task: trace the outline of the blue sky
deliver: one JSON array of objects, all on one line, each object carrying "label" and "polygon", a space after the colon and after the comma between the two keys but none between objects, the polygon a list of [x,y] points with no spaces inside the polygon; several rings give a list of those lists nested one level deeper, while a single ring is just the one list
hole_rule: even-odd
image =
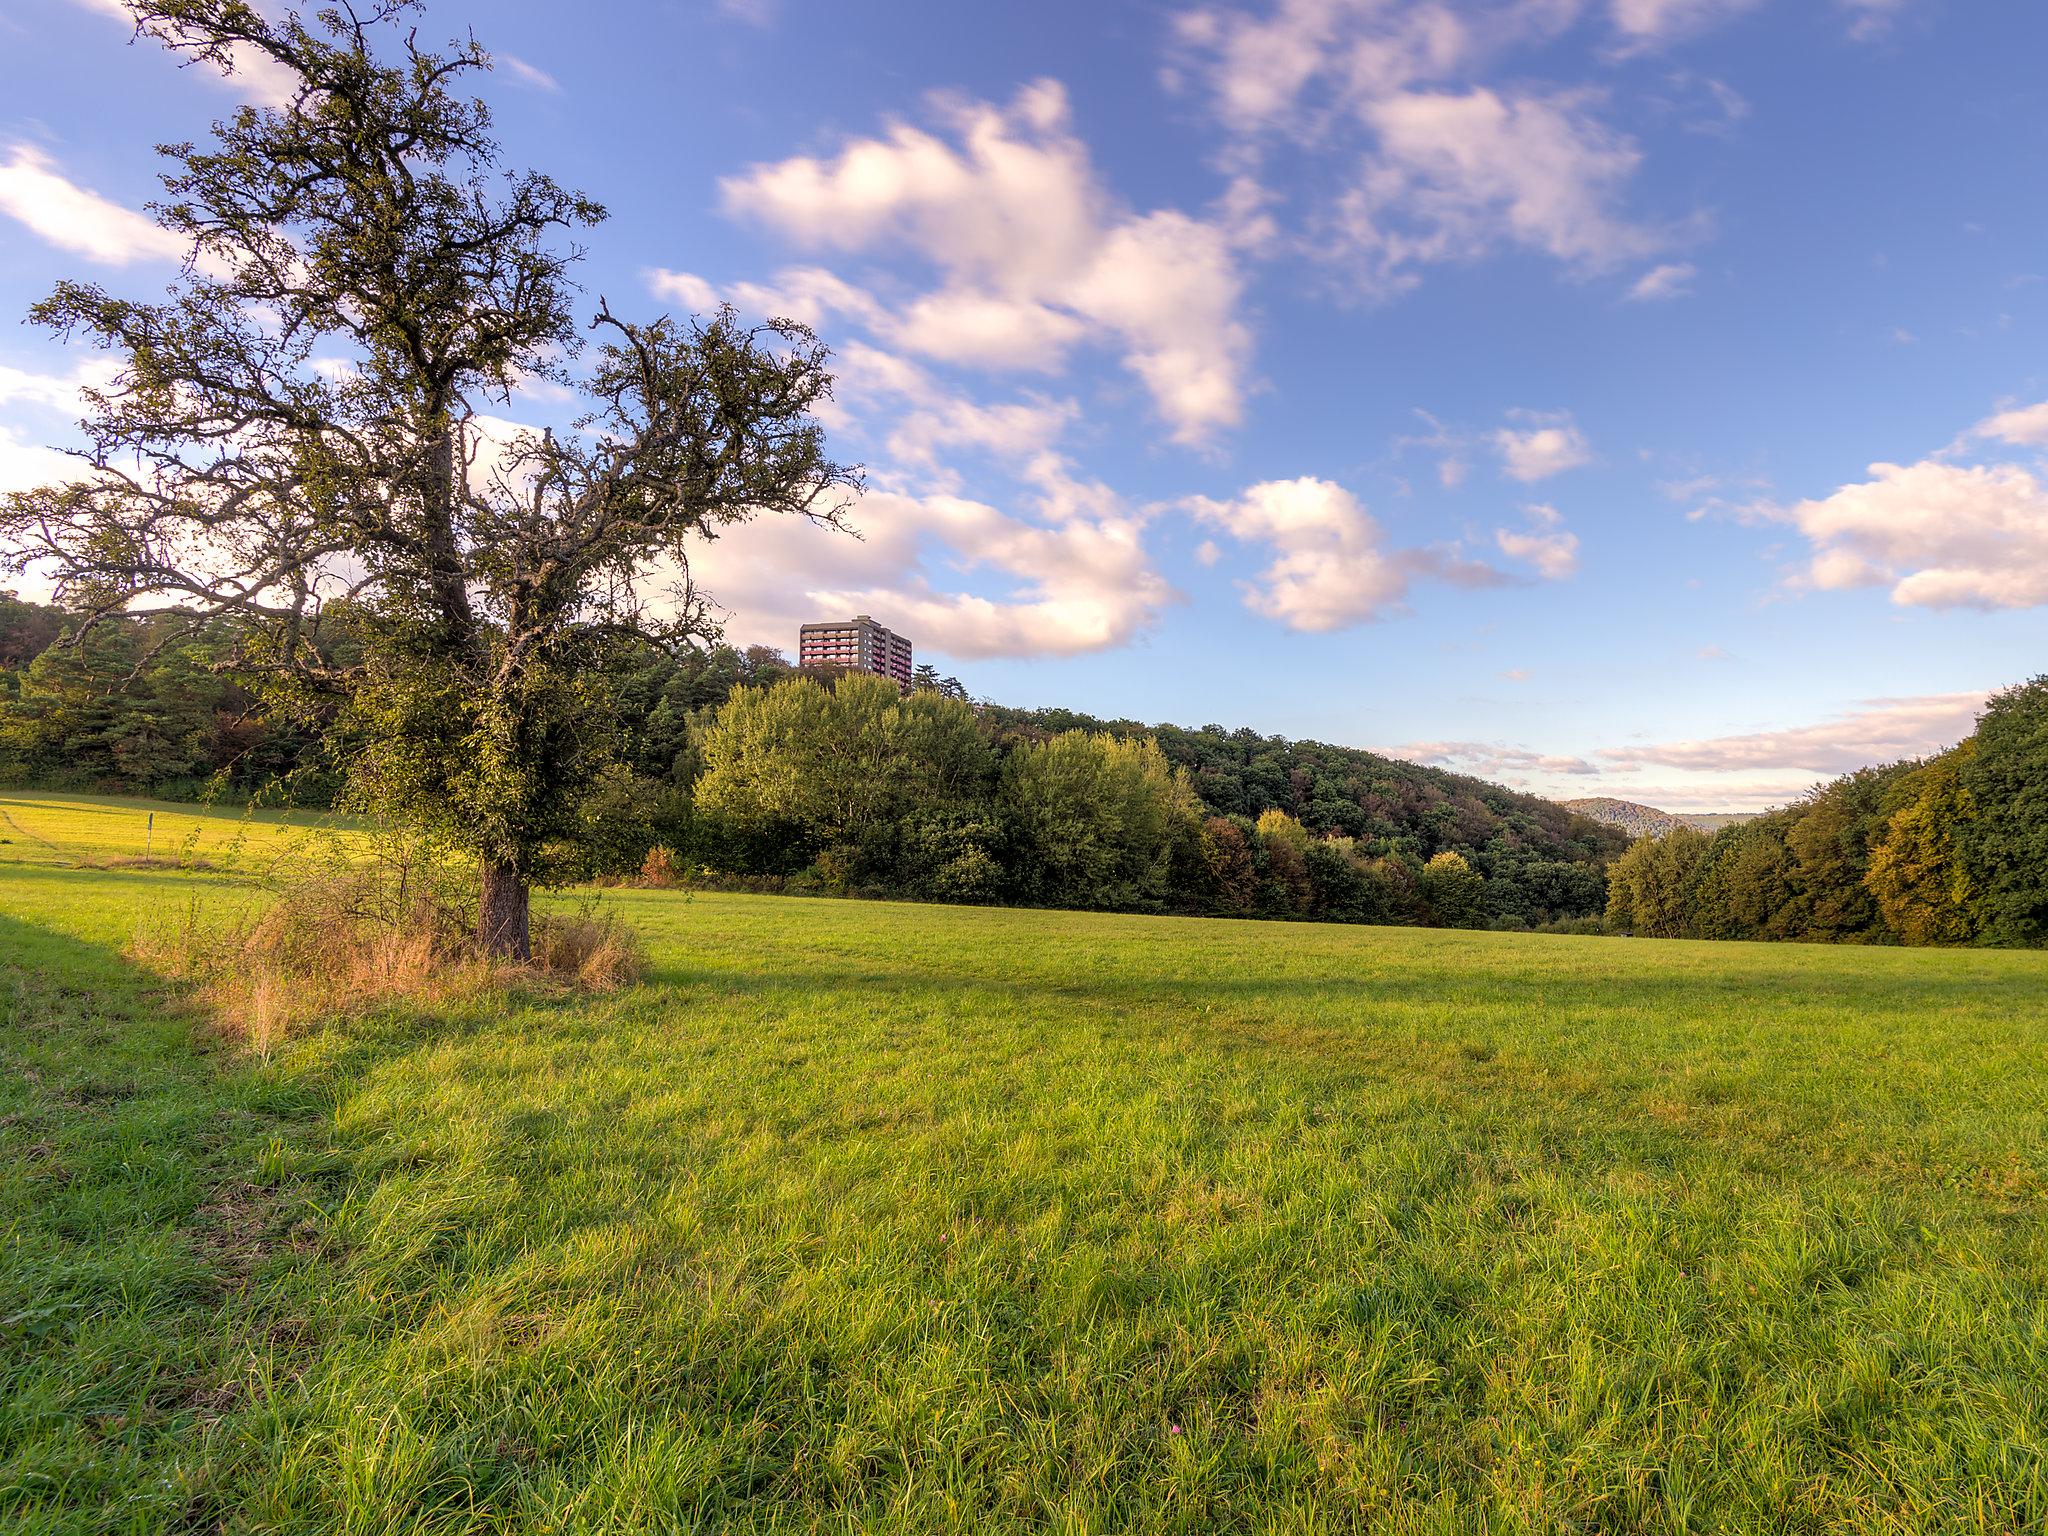
[{"label": "blue sky", "polygon": [[[705,552],[697,573],[729,611],[730,637],[791,648],[801,620],[870,611],[983,696],[1154,720],[1235,725],[1398,751],[1556,795],[1614,794],[1675,808],[1753,808],[1856,764],[1925,751],[1965,734],[1984,691],[2039,671],[2048,646],[2048,9],[1957,0],[1246,0],[1241,4],[850,5],[768,0],[562,7],[442,3],[425,13],[427,36],[474,28],[500,66],[485,87],[508,151],[607,204],[582,275],[590,294],[644,314],[721,302],[812,322],[839,356],[834,446],[870,471],[851,538],[758,521]],[[266,80],[178,69],[151,45],[128,46],[115,0],[16,0],[0,18],[0,309],[17,315],[65,274],[147,294],[173,269],[133,211],[155,192],[151,143],[189,137]],[[48,477],[86,360],[26,327],[0,328],[0,488]],[[560,415],[559,401],[515,400],[520,422]]]}]

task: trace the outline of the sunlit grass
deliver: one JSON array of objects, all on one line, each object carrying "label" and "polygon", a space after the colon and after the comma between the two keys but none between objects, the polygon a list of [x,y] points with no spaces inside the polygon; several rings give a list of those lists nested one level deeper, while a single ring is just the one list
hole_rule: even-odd
[{"label": "sunlit grass", "polygon": [[2048,956],[1423,932],[634,892],[607,897],[648,939],[651,979],[602,1001],[494,1000],[426,1016],[394,1010],[286,1045],[267,1068],[203,1057],[112,956],[151,904],[227,887],[221,877],[0,865],[4,1203],[11,1241],[0,1279],[0,1504],[37,1528],[290,1530],[2034,1530],[2048,1507]]},{"label": "sunlit grass", "polygon": [[8,862],[74,867],[133,866],[143,861],[168,867],[227,868],[250,872],[300,851],[311,837],[355,836],[353,819],[326,811],[270,808],[204,808],[131,797],[68,792],[49,795],[0,790],[0,858]]}]

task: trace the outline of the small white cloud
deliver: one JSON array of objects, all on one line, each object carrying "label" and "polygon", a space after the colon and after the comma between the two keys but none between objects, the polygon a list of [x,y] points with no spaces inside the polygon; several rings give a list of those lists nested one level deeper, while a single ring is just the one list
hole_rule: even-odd
[{"label": "small white cloud", "polygon": [[1502,679],[1517,684],[1529,681],[1532,675],[1531,671],[1526,668],[1514,668],[1503,671],[1499,674]]},{"label": "small white cloud", "polygon": [[19,404],[39,407],[73,417],[81,416],[85,409],[84,390],[103,389],[112,383],[121,366],[111,358],[97,357],[82,361],[66,374],[43,374],[0,364],[0,405]]},{"label": "small white cloud", "polygon": [[511,78],[524,85],[552,94],[559,94],[562,88],[553,75],[521,58],[508,53],[494,55],[496,63],[504,67]]},{"label": "small white cloud", "polygon": [[1493,443],[1502,460],[1504,474],[1526,485],[1590,463],[1593,457],[1588,442],[1566,412],[1548,413],[1510,411],[1510,419],[1529,423],[1521,428],[1502,428],[1493,433]]},{"label": "small white cloud", "polygon": [[78,477],[82,468],[79,461],[48,447],[29,441],[21,432],[0,423],[0,494],[65,483]]},{"label": "small white cloud", "polygon": [[1417,266],[1477,259],[1504,245],[1537,250],[1577,270],[1598,271],[1655,254],[1672,243],[1674,233],[1635,222],[1620,211],[1622,193],[1643,160],[1634,141],[1597,121],[1586,93],[1547,95],[1476,88],[1464,92],[1406,91],[1372,99],[1359,108],[1377,143],[1349,192],[1337,204],[1335,218],[1342,246],[1365,260],[1369,284],[1384,291],[1407,286]]},{"label": "small white cloud", "polygon": [[[199,73],[258,106],[284,107],[294,100],[300,77],[259,50],[232,44],[221,60]],[[72,0],[82,9],[98,13],[133,29],[135,18],[123,0]]]},{"label": "small white cloud", "polygon": [[1384,749],[1393,757],[1499,782],[1522,782],[1533,776],[1556,776],[1579,777],[1597,775],[1602,769],[1584,758],[1563,754],[1547,754],[1526,748],[1498,743],[1462,741],[1426,741],[1401,744]]},{"label": "small white cloud", "polygon": [[[909,635],[917,647],[964,659],[1083,654],[1129,644],[1176,594],[1151,564],[1144,545],[1145,515],[1117,508],[1100,517],[1071,518],[1048,526],[966,498],[871,491],[861,495],[847,519],[860,540],[791,518],[763,518],[733,527],[692,553],[691,575],[734,616],[729,627],[739,640],[790,646],[799,624],[823,614],[869,612]],[[1048,502],[1071,490],[1048,482]]]},{"label": "small white cloud", "polygon": [[1411,583],[1423,577],[1463,586],[1499,585],[1510,579],[1492,567],[1461,558],[1454,549],[1387,549],[1379,524],[1344,486],[1314,477],[1257,483],[1229,503],[1196,497],[1184,504],[1200,520],[1223,529],[1241,542],[1266,544],[1275,556],[1253,580],[1242,582],[1247,608],[1297,631],[1323,632],[1381,620],[1403,611]]},{"label": "small white cloud", "polygon": [[1689,263],[1669,263],[1656,266],[1639,278],[1631,287],[1627,296],[1631,302],[1656,302],[1685,296],[1691,292],[1691,284],[1696,276],[1696,267]]},{"label": "small white cloud", "polygon": [[1194,557],[1199,564],[1205,567],[1214,567],[1223,556],[1220,547],[1214,540],[1206,539],[1198,544],[1194,551]]},{"label": "small white cloud", "polygon": [[1624,49],[1661,46],[1680,37],[1696,33],[1756,7],[1760,0],[1612,0],[1612,21],[1625,42]]},{"label": "small white cloud", "polygon": [[705,313],[718,308],[719,299],[717,291],[711,283],[697,274],[660,268],[649,268],[643,275],[651,292],[659,299],[677,304],[694,313]]},{"label": "small white cloud", "polygon": [[1974,437],[1994,439],[2018,446],[2048,446],[2048,400],[2035,405],[1999,411],[1971,430]]},{"label": "small white cloud", "polygon": [[1906,7],[1908,0],[1837,0],[1837,4],[1850,17],[1850,35],[1862,40],[1870,40],[1882,36]]},{"label": "small white cloud", "polygon": [[1724,661],[1732,659],[1730,653],[1722,647],[1716,644],[1709,644],[1700,647],[1696,653],[1698,659],[1709,661]]},{"label": "small white cloud", "polygon": [[1532,526],[1526,532],[1503,528],[1496,531],[1496,541],[1502,552],[1510,558],[1532,565],[1544,580],[1561,580],[1574,576],[1578,567],[1579,538],[1562,527],[1562,517],[1554,507],[1545,504],[1525,507]]}]

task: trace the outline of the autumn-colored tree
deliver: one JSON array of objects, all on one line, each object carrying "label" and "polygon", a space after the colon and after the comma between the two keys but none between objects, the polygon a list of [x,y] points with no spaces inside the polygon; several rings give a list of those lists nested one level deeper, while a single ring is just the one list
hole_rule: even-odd
[{"label": "autumn-colored tree", "polygon": [[1865,883],[1890,927],[1908,944],[1952,944],[1968,942],[1975,934],[1978,918],[1969,873],[1958,851],[1958,833],[1974,816],[1973,800],[1963,784],[1963,772],[1977,749],[1973,739],[1919,767],[1904,786],[1912,798],[1890,817],[1883,836],[1871,852]]}]

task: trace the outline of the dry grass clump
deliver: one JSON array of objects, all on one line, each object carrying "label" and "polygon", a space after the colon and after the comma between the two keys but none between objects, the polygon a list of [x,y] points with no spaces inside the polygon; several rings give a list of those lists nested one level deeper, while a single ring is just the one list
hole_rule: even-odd
[{"label": "dry grass clump", "polygon": [[525,966],[483,954],[476,947],[474,911],[444,871],[413,856],[357,868],[327,871],[290,880],[271,901],[223,923],[194,904],[179,920],[142,931],[132,948],[135,959],[163,973],[196,983],[200,999],[225,1029],[266,1058],[277,1044],[305,1025],[403,1001],[431,1007],[469,1000],[491,991],[540,984],[606,992],[639,980],[645,969],[644,949],[630,927],[591,904],[570,914],[535,914],[532,925],[532,960]]},{"label": "dry grass clump", "polygon": [[574,914],[545,914],[534,918],[532,936],[533,968],[545,976],[572,982],[590,991],[609,991],[638,982],[646,972],[646,955],[637,934],[617,918],[588,906]]}]

